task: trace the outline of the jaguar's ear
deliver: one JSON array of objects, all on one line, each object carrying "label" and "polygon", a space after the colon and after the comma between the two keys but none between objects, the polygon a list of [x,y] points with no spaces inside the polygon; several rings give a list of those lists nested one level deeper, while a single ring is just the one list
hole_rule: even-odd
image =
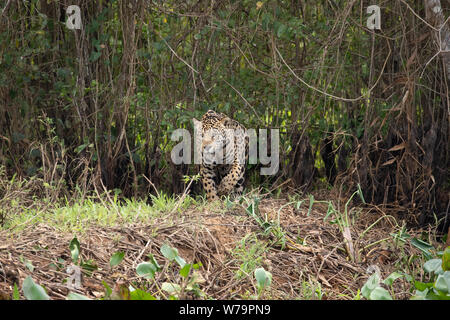
[{"label": "jaguar's ear", "polygon": [[232,127],[233,123],[233,120],[228,117],[225,117],[219,121],[226,127]]}]

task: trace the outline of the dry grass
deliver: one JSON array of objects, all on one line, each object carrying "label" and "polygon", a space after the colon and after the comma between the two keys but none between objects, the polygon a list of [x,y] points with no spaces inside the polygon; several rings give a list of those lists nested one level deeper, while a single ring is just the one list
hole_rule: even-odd
[{"label": "dry grass", "polygon": [[[159,288],[164,281],[180,282],[176,266],[168,262],[158,249],[166,242],[179,250],[179,254],[188,262],[201,262],[200,274],[204,280],[199,286],[207,297],[215,299],[248,299],[257,294],[253,273],[255,267],[263,267],[273,274],[272,285],[262,298],[273,299],[353,299],[369,276],[367,266],[377,264],[383,278],[395,271],[404,259],[419,252],[407,243],[395,243],[392,234],[398,232],[400,228],[396,220],[380,210],[364,209],[355,216],[350,228],[352,240],[356,254],[355,261],[350,260],[345,249],[342,232],[336,224],[330,223],[332,217],[324,221],[328,208],[327,204],[316,202],[309,211],[308,199],[298,210],[294,204],[280,199],[263,199],[259,206],[260,216],[272,226],[272,232],[265,232],[255,218],[250,216],[244,207],[236,205],[230,209],[213,205],[193,205],[181,212],[162,213],[148,221],[120,226],[106,226],[90,225],[84,233],[77,235],[81,245],[81,256],[83,261],[90,261],[99,268],[90,275],[84,274],[81,290],[76,291],[91,298],[104,297],[105,290],[102,280],[112,287],[125,283],[144,288],[160,298],[155,282],[137,277],[136,266],[147,259],[150,252],[164,269],[155,276]],[[27,275],[31,275],[35,282],[45,287],[52,299],[64,299],[69,292],[64,282],[68,275],[65,270],[71,263],[69,243],[75,234],[61,231],[50,224],[41,221],[16,232],[7,229],[0,232],[0,292],[3,297],[11,297],[14,283],[20,287]],[[399,279],[394,289],[396,298],[408,298],[409,283]],[[125,251],[125,259],[112,270],[109,265],[110,257],[117,251]],[[27,259],[35,267],[32,273],[24,264]],[[51,264],[60,264],[60,269],[50,268]],[[182,298],[195,298],[192,294]],[[410,229],[408,234],[415,235]]]}]

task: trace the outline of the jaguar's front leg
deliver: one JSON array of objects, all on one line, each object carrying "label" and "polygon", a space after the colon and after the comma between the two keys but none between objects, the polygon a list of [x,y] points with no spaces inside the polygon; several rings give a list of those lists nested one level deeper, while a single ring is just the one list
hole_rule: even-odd
[{"label": "jaguar's front leg", "polygon": [[236,163],[232,165],[231,169],[228,173],[221,181],[218,188],[218,194],[221,195],[228,195],[233,192],[233,188],[234,189],[236,185],[242,185],[243,181],[244,172],[244,168],[241,164]]},{"label": "jaguar's front leg", "polygon": [[205,165],[201,167],[200,172],[202,179],[202,184],[207,196],[207,199],[213,201],[219,199],[217,189],[216,183],[215,183],[214,179],[216,175],[214,168]]}]

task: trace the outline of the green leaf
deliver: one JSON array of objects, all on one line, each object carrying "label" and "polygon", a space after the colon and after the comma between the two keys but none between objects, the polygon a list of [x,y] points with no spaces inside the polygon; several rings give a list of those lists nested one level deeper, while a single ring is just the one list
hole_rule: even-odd
[{"label": "green leaf", "polygon": [[156,300],[156,298],[154,296],[147,292],[139,289],[133,289],[135,290],[130,290],[130,300]]},{"label": "green leaf", "polygon": [[393,285],[392,284],[395,280],[400,278],[404,276],[403,275],[397,272],[392,272],[383,282],[383,283],[389,286]]},{"label": "green leaf", "polygon": [[152,254],[149,254],[147,255],[150,260],[149,263],[150,263],[154,265],[156,271],[161,271],[162,269]]},{"label": "green leaf", "polygon": [[74,151],[78,154],[85,149],[88,145],[88,143],[86,143],[81,145],[77,147],[76,147]]},{"label": "green leaf", "polygon": [[259,289],[261,290],[271,285],[272,275],[271,273],[267,271],[263,268],[257,268],[254,273]]},{"label": "green leaf", "polygon": [[380,278],[377,272],[375,272],[370,276],[364,285],[361,290],[362,295],[367,299],[370,299],[370,295],[372,291],[378,287],[380,282]]},{"label": "green leaf", "polygon": [[110,266],[113,267],[121,263],[124,257],[125,253],[120,251],[118,251],[111,256],[110,261]]},{"label": "green leaf", "polygon": [[250,216],[254,216],[255,214],[254,205],[253,203],[249,205],[246,209],[246,210],[249,214]]},{"label": "green leaf", "polygon": [[431,259],[431,255],[429,250],[434,248],[433,246],[417,238],[413,238],[411,241],[411,244],[420,250],[421,250],[427,259]]},{"label": "green leaf", "polygon": [[179,272],[182,277],[187,278],[189,274],[191,267],[191,265],[189,264],[185,264],[181,269]]},{"label": "green leaf", "polygon": [[20,300],[20,294],[16,283],[14,283],[13,292],[13,297],[12,295],[13,300]]},{"label": "green leaf", "polygon": [[31,261],[27,259],[22,257],[23,256],[20,256],[20,260],[26,267],[30,272],[33,272],[34,271],[34,267]]},{"label": "green leaf", "polygon": [[71,252],[72,260],[75,264],[78,262],[79,255],[81,250],[80,249],[80,244],[76,237],[74,237],[71,241],[69,245],[69,248]]},{"label": "green leaf", "polygon": [[203,265],[199,262],[198,264],[193,264],[192,268],[193,266],[193,269],[197,270]]},{"label": "green leaf", "polygon": [[450,246],[444,250],[444,252],[442,258],[442,266],[441,266],[444,271],[450,271]]},{"label": "green leaf", "polygon": [[49,296],[48,296],[43,287],[35,283],[31,277],[32,276],[28,276],[24,281],[22,286],[22,290],[27,300],[50,300]]},{"label": "green leaf", "polygon": [[186,261],[182,258],[180,256],[176,256],[175,259],[175,260],[179,265],[182,268],[184,268],[186,264]]},{"label": "green leaf", "polygon": [[424,291],[429,289],[427,288],[432,288],[434,284],[433,282],[427,283],[416,281],[414,281],[414,285],[416,289],[423,292]]},{"label": "green leaf", "polygon": [[144,277],[148,279],[153,279],[157,269],[154,264],[146,262],[142,262],[144,263],[140,263],[136,268],[136,272],[139,276]]},{"label": "green leaf", "polygon": [[442,260],[440,259],[430,259],[432,260],[428,260],[423,266],[425,272],[430,273],[434,272],[435,274],[439,274],[443,273],[442,266]]},{"label": "green leaf", "polygon": [[282,24],[279,24],[277,31],[277,37],[280,38],[282,37],[287,29],[286,25]]},{"label": "green leaf", "polygon": [[177,294],[181,291],[181,287],[177,284],[173,283],[164,282],[161,287],[161,289],[165,291],[171,295],[173,295]]},{"label": "green leaf", "polygon": [[88,260],[88,261],[81,263],[80,262],[80,266],[89,276],[93,274],[92,273],[93,271],[98,269],[98,267],[99,266],[95,265],[95,262],[91,260]]},{"label": "green leaf", "polygon": [[90,62],[94,62],[100,58],[101,54],[101,52],[99,51],[93,51],[91,54],[90,59],[89,57]]},{"label": "green leaf", "polygon": [[164,257],[165,257],[171,261],[173,261],[178,255],[178,250],[174,248],[173,248],[167,244],[163,244],[160,249],[160,250]]},{"label": "green leaf", "polygon": [[433,291],[430,291],[427,293],[426,300],[450,300],[450,295],[443,293],[439,293],[441,294],[436,293],[434,289]]},{"label": "green leaf", "polygon": [[423,290],[416,290],[415,294],[411,298],[411,300],[426,300],[426,297],[429,290],[427,289]]},{"label": "green leaf", "polygon": [[112,290],[110,286],[104,281],[102,279],[102,283],[105,288],[105,290],[106,290],[104,299],[108,299],[111,295],[112,294]]},{"label": "green leaf", "polygon": [[436,280],[434,287],[441,292],[446,293],[450,293],[450,271],[445,271],[444,273],[439,275]]},{"label": "green leaf", "polygon": [[383,288],[378,286],[370,293],[370,300],[393,300],[391,296],[387,290]]},{"label": "green leaf", "polygon": [[271,23],[271,19],[270,14],[269,16],[266,12],[264,15],[263,13],[263,17],[261,23],[262,21],[262,28],[265,32],[266,31],[269,29]]},{"label": "green leaf", "polygon": [[66,300],[93,300],[83,295],[76,293],[71,292],[67,295]]}]

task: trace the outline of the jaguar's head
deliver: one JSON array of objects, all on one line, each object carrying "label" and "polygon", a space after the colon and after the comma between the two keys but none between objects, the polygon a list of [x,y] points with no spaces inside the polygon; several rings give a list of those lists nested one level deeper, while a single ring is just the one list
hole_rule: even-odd
[{"label": "jaguar's head", "polygon": [[200,147],[200,151],[202,154],[202,163],[212,165],[222,164],[224,160],[224,148],[227,143],[225,132],[226,130],[224,121],[225,119],[223,115],[210,110],[203,116],[202,121],[199,121],[193,118],[194,125],[196,132],[197,146]]},{"label": "jaguar's head", "polygon": [[225,144],[225,138],[223,134],[220,129],[211,128],[203,132],[201,147],[204,164],[212,164],[214,165],[223,163],[223,152]]}]

